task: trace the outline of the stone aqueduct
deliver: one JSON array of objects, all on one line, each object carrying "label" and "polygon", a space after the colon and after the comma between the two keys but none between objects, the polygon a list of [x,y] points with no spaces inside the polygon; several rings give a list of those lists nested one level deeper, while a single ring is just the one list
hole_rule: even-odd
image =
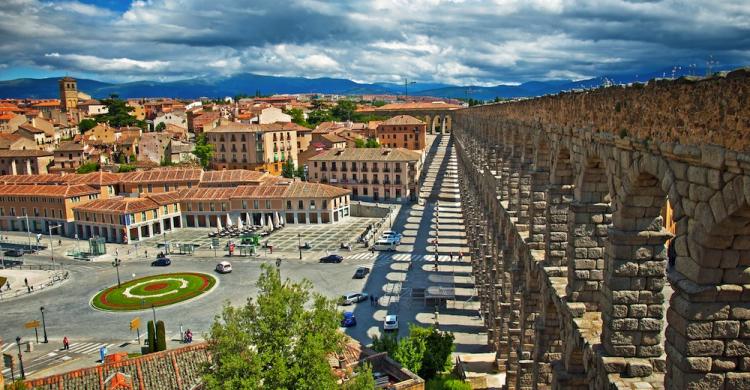
[{"label": "stone aqueduct", "polygon": [[[464,212],[481,310],[499,369],[506,371],[508,389],[610,389],[661,388],[750,389],[750,152],[750,72],[739,70],[721,77],[699,80],[653,81],[646,86],[616,87],[464,109],[454,113],[453,133],[459,164]],[[668,242],[672,239],[677,263],[668,268]]]}]

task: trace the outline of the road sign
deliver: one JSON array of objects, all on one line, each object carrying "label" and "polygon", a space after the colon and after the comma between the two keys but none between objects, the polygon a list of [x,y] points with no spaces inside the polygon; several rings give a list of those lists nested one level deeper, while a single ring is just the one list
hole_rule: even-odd
[{"label": "road sign", "polygon": [[135,330],[140,328],[140,317],[137,317],[130,321],[130,331]]},{"label": "road sign", "polygon": [[40,326],[40,322],[38,320],[34,320],[24,324],[24,327],[28,329],[37,328]]}]

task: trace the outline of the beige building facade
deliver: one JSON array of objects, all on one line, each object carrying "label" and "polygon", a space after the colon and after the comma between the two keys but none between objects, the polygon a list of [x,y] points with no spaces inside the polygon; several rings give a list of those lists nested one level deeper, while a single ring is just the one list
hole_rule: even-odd
[{"label": "beige building facade", "polygon": [[268,124],[264,125],[230,122],[206,131],[207,141],[214,146],[214,154],[211,161],[211,167],[216,170],[229,169],[248,169],[268,172],[275,175],[281,175],[282,164],[290,158],[296,162],[298,153],[296,131],[284,128],[282,124]]},{"label": "beige building facade", "polygon": [[422,154],[417,152],[404,149],[389,149],[358,148],[354,149],[333,149],[310,158],[307,163],[308,171],[308,181],[324,183],[351,190],[353,199],[380,202],[403,202],[416,201],[419,190],[419,178],[422,162]]}]

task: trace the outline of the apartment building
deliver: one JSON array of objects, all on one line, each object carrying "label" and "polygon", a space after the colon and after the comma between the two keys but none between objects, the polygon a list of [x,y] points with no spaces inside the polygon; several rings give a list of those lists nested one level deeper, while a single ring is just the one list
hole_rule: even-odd
[{"label": "apartment building", "polygon": [[308,161],[308,180],[315,182],[325,183],[351,190],[353,199],[369,200],[377,202],[399,202],[416,201],[418,195],[419,177],[422,161],[422,153],[399,148],[395,149],[354,148],[356,149],[333,149],[312,157]]},{"label": "apartment building", "polygon": [[283,163],[291,158],[296,164],[298,151],[296,131],[287,128],[282,124],[246,124],[234,122],[230,122],[206,131],[207,141],[214,146],[214,152],[210,165],[214,170],[231,169],[246,169],[269,172],[274,175],[280,175]]},{"label": "apartment building", "polygon": [[397,115],[377,125],[376,134],[379,143],[384,147],[397,148],[402,148],[422,151],[426,146],[426,124],[418,119],[408,115]]}]

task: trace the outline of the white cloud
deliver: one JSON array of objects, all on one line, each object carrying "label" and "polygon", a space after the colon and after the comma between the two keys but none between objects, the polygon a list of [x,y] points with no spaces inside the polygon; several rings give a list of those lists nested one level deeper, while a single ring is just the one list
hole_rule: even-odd
[{"label": "white cloud", "polygon": [[579,78],[606,74],[641,73],[669,68],[674,65],[695,63],[702,65],[710,54],[724,64],[746,64],[750,59],[750,8],[746,0],[726,0],[710,3],[694,0],[635,1],[621,0],[337,0],[254,0],[251,6],[239,0],[137,0],[122,14],[78,1],[4,0],[0,12],[0,33],[5,39],[0,48],[0,66],[10,69],[33,66],[72,73],[93,74],[104,80],[171,79],[250,72],[275,75],[344,77],[361,81],[397,81],[406,77],[424,82],[439,82],[487,84],[550,78]]}]

